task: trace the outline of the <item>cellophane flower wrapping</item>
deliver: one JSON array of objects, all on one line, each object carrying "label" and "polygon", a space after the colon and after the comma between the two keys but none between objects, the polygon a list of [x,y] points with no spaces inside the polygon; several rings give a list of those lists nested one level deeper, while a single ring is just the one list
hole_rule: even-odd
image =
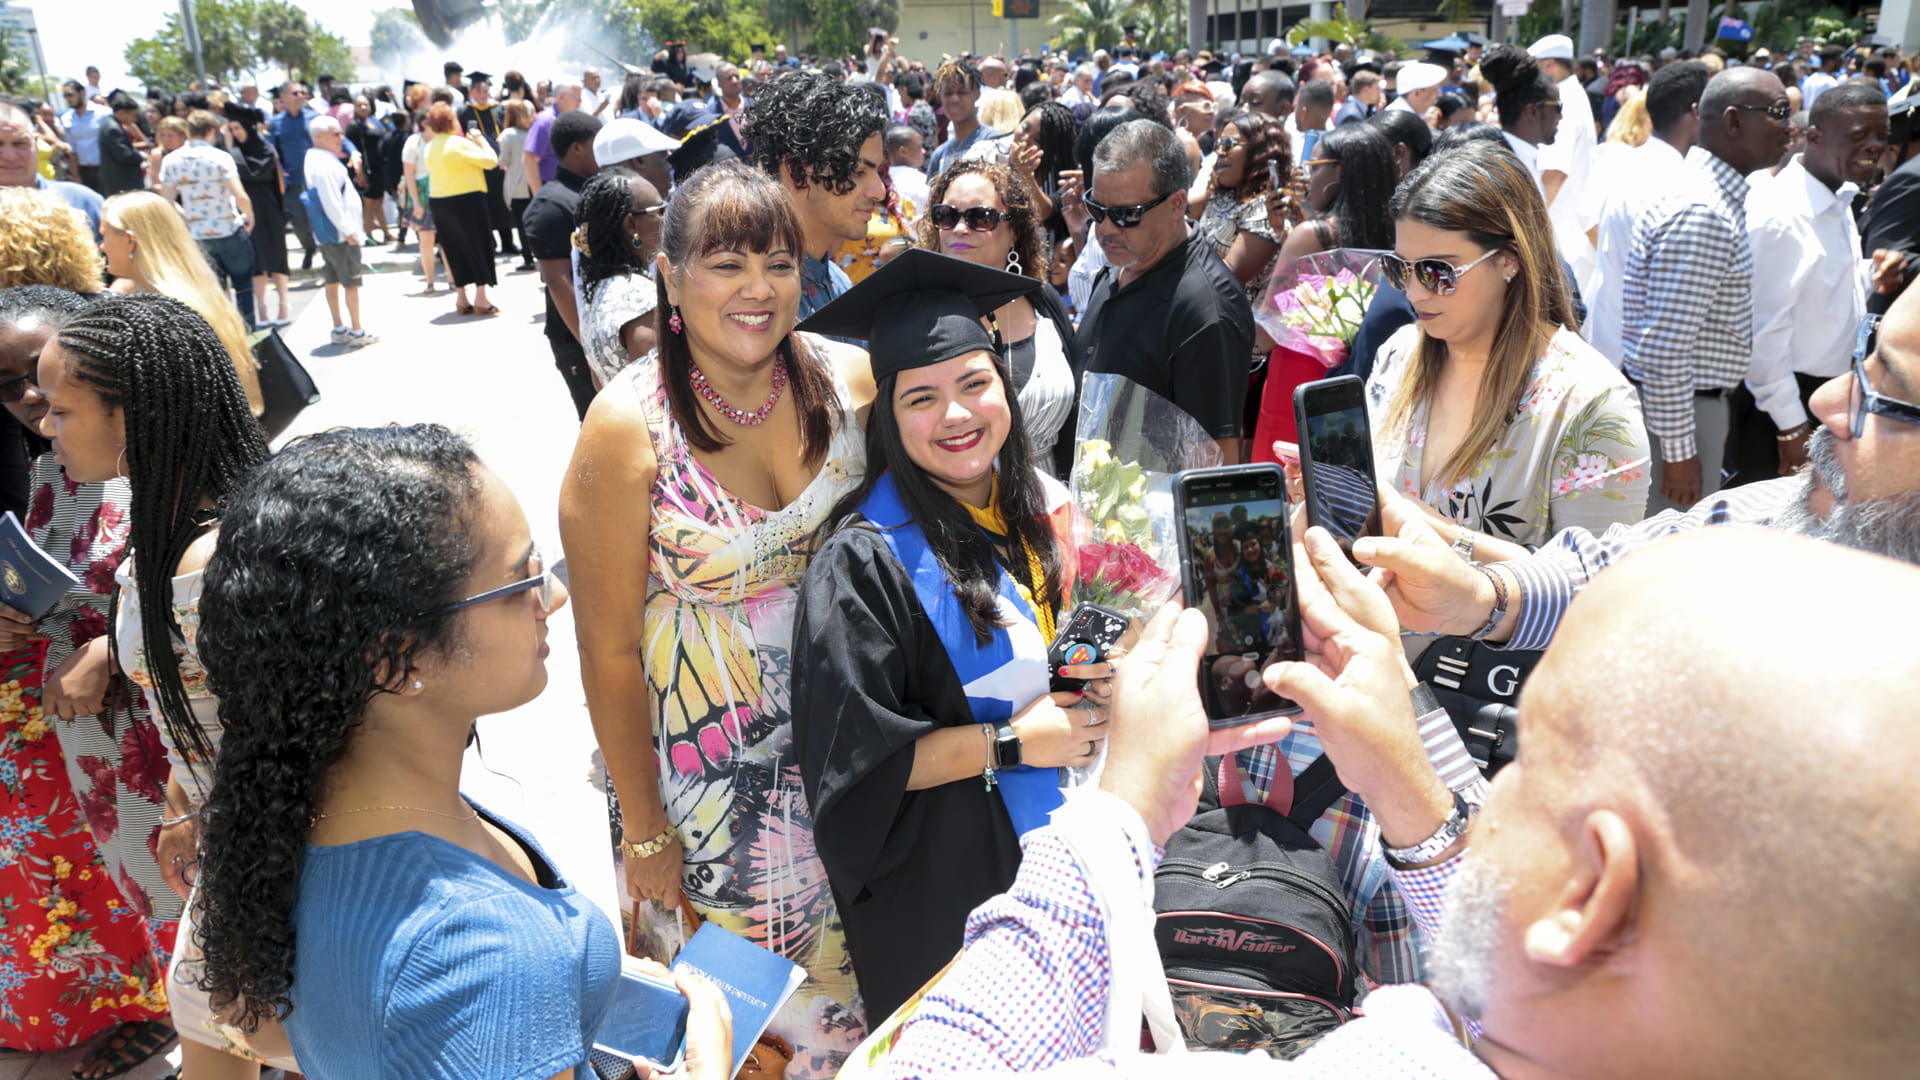
[{"label": "cellophane flower wrapping", "polygon": [[1255,312],[1257,322],[1278,345],[1316,358],[1329,370],[1342,364],[1379,286],[1382,271],[1377,250],[1339,248],[1306,256],[1278,260]]},{"label": "cellophane flower wrapping", "polygon": [[1075,461],[1070,479],[1076,537],[1071,604],[1095,603],[1136,618],[1147,616],[1179,591],[1180,583],[1181,532],[1174,517],[1172,487],[1178,471],[1220,464],[1217,443],[1196,420],[1168,400],[1121,376],[1103,373],[1086,376],[1081,393]]}]

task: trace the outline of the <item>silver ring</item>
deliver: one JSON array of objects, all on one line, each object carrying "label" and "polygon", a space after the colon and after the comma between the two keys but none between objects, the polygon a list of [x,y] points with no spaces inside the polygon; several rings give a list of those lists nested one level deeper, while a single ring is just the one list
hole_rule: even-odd
[{"label": "silver ring", "polygon": [[1097,710],[1089,706],[1082,707],[1088,718],[1084,726],[1089,727],[1096,726],[1099,722]]}]

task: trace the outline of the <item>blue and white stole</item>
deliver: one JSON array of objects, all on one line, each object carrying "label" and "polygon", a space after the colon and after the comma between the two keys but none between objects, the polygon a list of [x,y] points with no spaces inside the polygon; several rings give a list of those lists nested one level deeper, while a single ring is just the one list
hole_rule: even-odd
[{"label": "blue and white stole", "polygon": [[[882,476],[859,509],[907,572],[917,596],[954,667],[976,724],[995,724],[1006,720],[1049,691],[1050,682],[1046,660],[1048,643],[1043,640],[1034,613],[1003,567],[999,575],[1000,620],[1012,625],[993,625],[989,642],[980,646],[949,578],[928,545],[921,527],[910,518],[890,473]],[[1063,804],[1058,768],[1020,767],[996,770],[997,786],[1019,836],[1048,823],[1050,813]]]}]

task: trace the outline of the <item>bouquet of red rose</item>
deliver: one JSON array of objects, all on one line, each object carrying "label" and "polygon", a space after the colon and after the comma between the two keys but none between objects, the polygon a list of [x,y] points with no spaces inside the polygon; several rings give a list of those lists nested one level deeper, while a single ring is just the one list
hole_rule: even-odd
[{"label": "bouquet of red rose", "polygon": [[1146,616],[1180,590],[1180,532],[1173,517],[1172,478],[1181,470],[1219,464],[1218,446],[1195,419],[1165,399],[1117,374],[1091,374],[1083,382],[1077,431],[1077,450],[1069,487],[1077,510],[1075,559],[1071,603],[1095,603],[1129,616]]}]

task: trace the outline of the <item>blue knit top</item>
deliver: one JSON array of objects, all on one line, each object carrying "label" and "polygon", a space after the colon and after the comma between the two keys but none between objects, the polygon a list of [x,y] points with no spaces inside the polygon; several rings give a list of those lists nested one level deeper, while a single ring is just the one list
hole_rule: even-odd
[{"label": "blue knit top", "polygon": [[336,846],[307,846],[294,915],[297,949],[287,1030],[296,1059],[312,1080],[518,1080],[544,1080],[573,1067],[579,1079],[594,1076],[586,1062],[592,1036],[611,1005],[620,969],[621,946],[608,919],[556,872],[530,835],[476,807],[488,819],[518,840],[535,866],[539,884],[528,883],[486,859],[441,838],[409,831]]}]

